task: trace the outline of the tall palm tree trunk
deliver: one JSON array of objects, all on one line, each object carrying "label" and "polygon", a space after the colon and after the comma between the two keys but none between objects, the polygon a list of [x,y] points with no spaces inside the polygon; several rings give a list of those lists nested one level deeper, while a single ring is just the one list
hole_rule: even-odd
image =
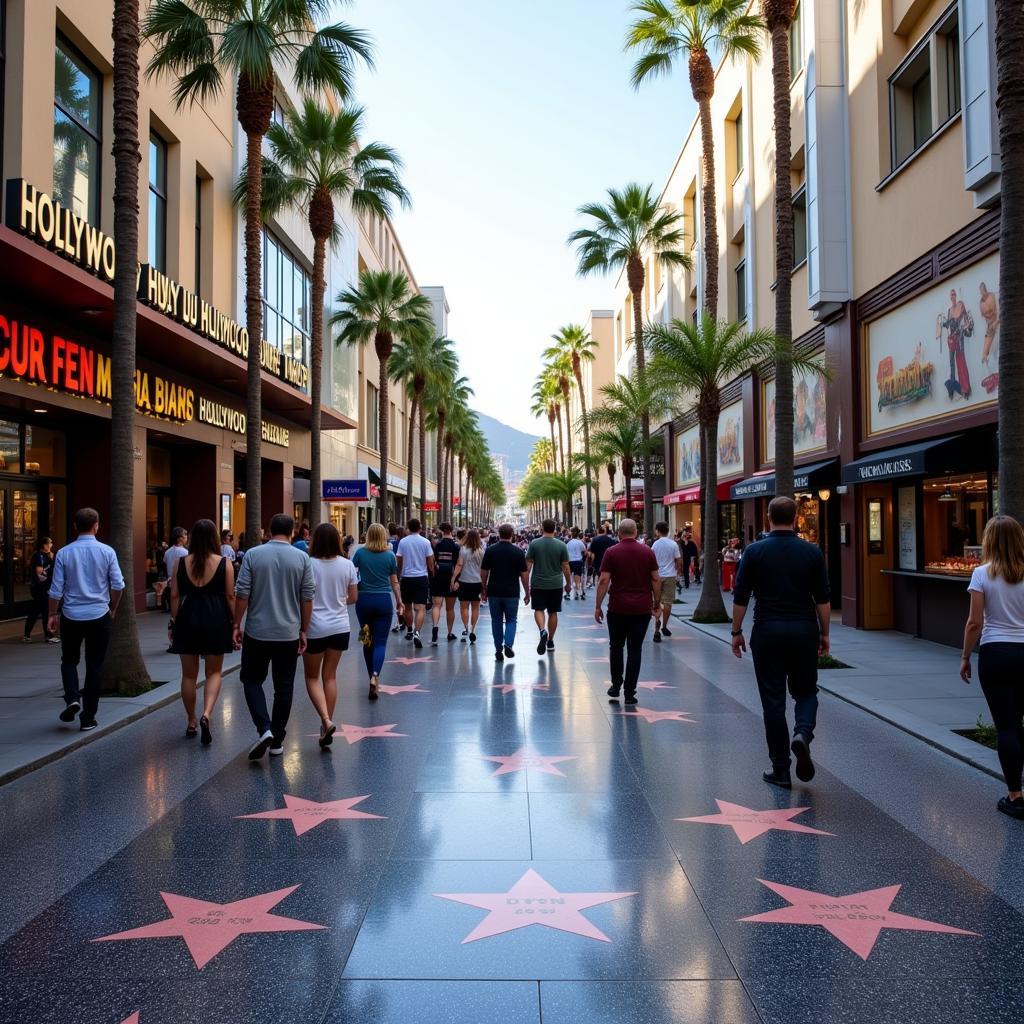
[{"label": "tall palm tree trunk", "polygon": [[562,411],[560,406],[556,406],[556,413],[557,422],[559,466],[563,473],[566,469],[562,420]]},{"label": "tall palm tree trunk", "polygon": [[113,22],[114,96],[114,243],[126,257],[116,262],[114,286],[114,314],[111,353],[111,496],[110,537],[125,579],[127,593],[123,595],[114,623],[104,686],[130,696],[153,688],[141,651],[135,608],[134,559],[134,447],[135,402],[134,383],[136,347],[137,302],[136,262],[133,254],[138,253],[139,100],[139,57],[140,37],[139,0],[115,0]]},{"label": "tall palm tree trunk", "polygon": [[439,408],[437,418],[437,429],[435,439],[435,450],[437,485],[439,508],[439,522],[445,518],[447,506],[446,501],[446,484],[447,480],[444,461],[445,455],[444,443],[445,423],[446,418]]},{"label": "tall palm tree trunk", "polygon": [[379,404],[378,415],[380,452],[379,457],[380,496],[378,502],[379,521],[385,525],[388,520],[388,473],[389,451],[389,380],[386,358],[379,360]]},{"label": "tall palm tree trunk", "polygon": [[[648,538],[653,537],[653,501],[649,445],[651,426],[649,412],[645,409],[641,416],[641,434],[644,448],[642,477],[643,481],[643,530]],[[641,288],[632,292],[634,324],[634,346],[636,354],[636,367],[638,381],[642,388],[645,382],[646,362],[643,338],[642,303],[642,285]],[[630,490],[630,479],[626,480],[626,487]]]},{"label": "tall palm tree trunk", "polygon": [[577,366],[574,374],[580,399],[581,413],[583,428],[586,482],[587,522],[587,529],[594,529],[595,523],[593,501],[590,433],[582,375]]},{"label": "tall palm tree trunk", "polygon": [[704,296],[704,308],[714,319],[718,320],[719,266],[719,254],[717,225],[714,135],[710,103],[714,88],[714,71],[707,51],[697,50],[692,53],[689,62],[691,87],[694,98],[698,103],[702,145],[702,207],[705,291]]},{"label": "tall palm tree trunk", "polygon": [[998,401],[1000,510],[1024,523],[1024,295],[1019,286],[1024,259],[1024,53],[1019,42],[1024,36],[1024,9],[1017,0],[995,0],[996,20],[997,107],[1001,161],[1000,285],[999,296],[1001,331],[998,362],[999,382]]},{"label": "tall palm tree trunk", "polygon": [[310,443],[310,498],[309,521],[311,530],[315,530],[322,520],[322,386],[323,344],[326,250],[326,237],[321,237],[318,232],[314,237],[313,277],[311,287],[310,413],[311,430]]},{"label": "tall palm tree trunk", "polygon": [[420,513],[423,514],[426,498],[426,481],[427,477],[426,454],[426,434],[424,404],[421,400],[419,408],[418,417],[419,461],[420,466],[419,497]]},{"label": "tall palm tree trunk", "polygon": [[717,503],[717,442],[719,417],[716,411],[701,422],[701,428],[707,453],[705,475],[707,485],[702,495],[704,569],[701,595],[693,615],[693,620],[697,622],[728,622],[721,587],[721,572],[718,560],[719,545]]},{"label": "tall palm tree trunk", "polygon": [[625,488],[624,492],[625,504],[625,518],[633,518],[632,513],[632,494],[631,481],[634,469],[633,459],[623,458],[622,463],[622,469],[625,480]]},{"label": "tall palm tree trunk", "polygon": [[[420,403],[420,395],[414,393],[413,400],[408,419],[407,456],[406,464],[407,468],[406,503],[408,516],[412,516],[414,484],[414,445],[416,416]],[[422,504],[418,513],[422,516]]]},{"label": "tall palm tree trunk", "polygon": [[766,0],[764,7],[772,42],[775,152],[775,215],[776,227],[775,250],[775,335],[786,342],[776,360],[775,407],[775,494],[792,497],[794,490],[794,382],[790,352],[792,345],[792,301],[793,223],[791,173],[791,132],[789,36],[794,0]]},{"label": "tall palm tree trunk", "polygon": [[610,484],[610,492],[609,511],[614,522],[614,498],[616,471],[616,467],[614,462],[609,462],[606,468],[608,473]]}]

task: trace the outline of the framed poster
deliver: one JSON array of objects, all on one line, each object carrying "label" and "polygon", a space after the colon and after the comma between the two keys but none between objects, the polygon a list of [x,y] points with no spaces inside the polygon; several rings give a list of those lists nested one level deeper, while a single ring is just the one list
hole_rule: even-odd
[{"label": "framed poster", "polygon": [[[796,372],[794,376],[794,454],[798,456],[825,449],[827,445],[827,416],[826,409],[827,381],[821,374]],[[763,460],[771,464],[775,458],[775,379],[763,382],[761,409],[762,416]],[[819,352],[812,357],[823,362],[825,353]]]},{"label": "framed poster", "polygon": [[220,528],[222,531],[231,529],[231,495],[227,493],[220,493]]},{"label": "framed poster", "polygon": [[674,446],[673,487],[676,491],[700,482],[700,438],[698,426],[694,426],[675,435]]},{"label": "framed poster", "polygon": [[900,569],[914,571],[918,569],[917,550],[917,511],[916,490],[915,486],[898,487],[897,509],[899,550],[898,564]]},{"label": "framed poster", "polygon": [[719,481],[743,473],[743,402],[740,400],[721,410],[718,427],[718,450],[717,471]]}]

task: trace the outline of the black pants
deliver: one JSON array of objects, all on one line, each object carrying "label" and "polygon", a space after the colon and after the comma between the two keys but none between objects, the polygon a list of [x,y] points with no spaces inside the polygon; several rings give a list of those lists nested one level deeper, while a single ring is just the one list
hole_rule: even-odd
[{"label": "black pants", "polygon": [[[641,667],[642,647],[651,619],[651,614],[626,614],[609,612],[607,618],[610,646],[610,667],[613,687],[621,687],[627,696],[635,693]],[[626,650],[625,667],[623,653],[624,646]]]},{"label": "black pants", "polygon": [[44,635],[47,639],[52,635],[48,629],[48,594],[45,590],[32,596],[32,606],[27,614],[24,629],[24,636],[30,637],[37,621],[42,620]]},{"label": "black pants", "polygon": [[[103,669],[110,638],[112,621],[109,614],[97,619],[82,621],[61,617],[61,638],[62,642],[61,675],[66,705],[76,701],[82,701],[81,719],[86,722],[95,720],[102,681]],[[85,651],[85,671],[84,690],[80,690],[78,670],[83,644]]]},{"label": "black pants", "polygon": [[762,705],[765,730],[770,759],[774,768],[788,770],[790,763],[790,740],[786,715],[786,689],[795,701],[794,735],[801,734],[810,742],[813,738],[818,705],[817,668],[819,637],[817,625],[804,623],[770,623],[755,625],[751,635],[750,647]]},{"label": "black pants", "polygon": [[700,565],[699,558],[695,559],[691,556],[683,558],[682,573],[684,587],[689,590],[690,584],[690,570],[691,564],[693,565],[694,579],[697,584],[701,583]]},{"label": "black pants", "polygon": [[1024,766],[1024,644],[1000,642],[984,643],[980,648],[978,664],[979,681],[990,710],[997,732],[998,754],[1008,790],[1014,792],[1021,791]]},{"label": "black pants", "polygon": [[[258,734],[261,735],[269,729],[279,744],[284,739],[293,699],[294,681],[298,657],[298,639],[287,641],[264,641],[245,634],[241,656],[240,675],[248,708]],[[272,715],[268,713],[264,684],[269,670],[272,676],[274,692]]]}]

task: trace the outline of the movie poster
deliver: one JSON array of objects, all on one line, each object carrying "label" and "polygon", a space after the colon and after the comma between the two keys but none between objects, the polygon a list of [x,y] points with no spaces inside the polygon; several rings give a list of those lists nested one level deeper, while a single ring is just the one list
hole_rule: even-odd
[{"label": "movie poster", "polygon": [[[794,453],[797,457],[827,448],[827,419],[826,408],[827,382],[822,374],[795,372],[794,377]],[[764,440],[763,460],[767,463],[775,462],[775,379],[764,382],[762,390],[762,436]],[[823,362],[823,353],[817,353],[814,357]]]},{"label": "movie poster", "polygon": [[675,435],[674,489],[678,490],[698,484],[700,480],[700,442],[699,427],[695,426]]},{"label": "movie poster", "polygon": [[743,405],[741,400],[721,410],[718,431],[718,458],[717,471],[719,481],[742,474],[743,470]]}]

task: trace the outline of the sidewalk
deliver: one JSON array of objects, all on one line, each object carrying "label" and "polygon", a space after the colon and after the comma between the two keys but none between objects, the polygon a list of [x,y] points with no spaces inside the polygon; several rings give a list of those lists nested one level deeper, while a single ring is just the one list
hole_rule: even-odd
[{"label": "sidewalk", "polygon": [[[979,718],[991,724],[990,713],[976,680],[969,686],[960,681],[958,648],[942,646],[893,631],[866,631],[844,626],[834,614],[831,629],[831,654],[851,668],[820,671],[819,688],[998,778],[1002,777],[996,752],[953,731],[974,728]],[[731,640],[730,624],[696,624],[689,619],[700,597],[700,589],[684,591],[685,606],[675,605],[674,615],[690,627],[729,644]],[[748,638],[754,608],[749,609],[745,626]],[[724,594],[727,610],[731,613],[731,594]]]},{"label": "sidewalk", "polygon": [[[102,696],[98,715],[99,729],[81,734],[77,722],[66,726],[57,719],[64,702],[60,680],[60,646],[45,644],[37,628],[32,646],[21,641],[22,625],[18,620],[16,631],[5,627],[0,644],[0,785],[112,732],[169,703],[179,700],[180,662],[177,655],[167,655],[167,616],[157,611],[139,615],[139,630],[144,658],[155,686],[153,690],[136,698]],[[226,657],[224,671],[226,675],[237,671],[240,655],[235,653]]]}]

